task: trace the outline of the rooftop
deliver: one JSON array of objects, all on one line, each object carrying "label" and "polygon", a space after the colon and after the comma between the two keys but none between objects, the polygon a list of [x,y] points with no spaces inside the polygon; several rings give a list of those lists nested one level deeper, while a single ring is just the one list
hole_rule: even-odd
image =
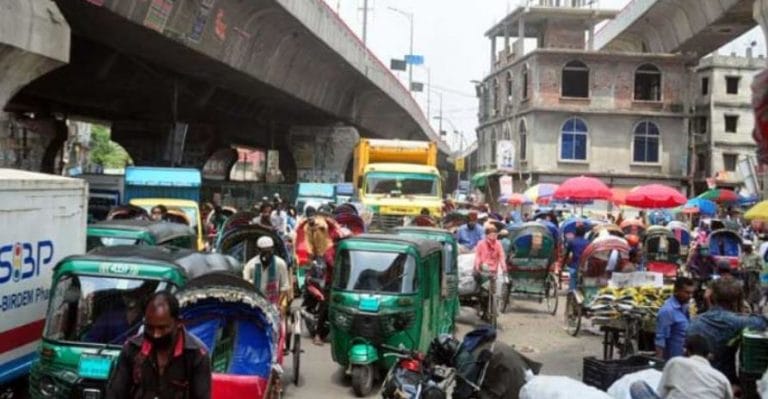
[{"label": "rooftop", "polygon": [[486,36],[490,38],[495,37],[503,37],[507,35],[510,37],[517,37],[518,31],[518,25],[521,19],[524,19],[525,32],[524,33],[525,37],[535,38],[546,23],[554,21],[567,21],[573,23],[581,23],[586,30],[601,21],[614,18],[620,10],[590,8],[583,7],[527,6],[525,7],[519,7],[513,11],[486,32]]},{"label": "rooftop", "polygon": [[755,70],[756,71],[764,69],[766,66],[766,60],[763,56],[757,57],[714,54],[701,59],[697,68],[699,70],[711,68],[739,68]]}]

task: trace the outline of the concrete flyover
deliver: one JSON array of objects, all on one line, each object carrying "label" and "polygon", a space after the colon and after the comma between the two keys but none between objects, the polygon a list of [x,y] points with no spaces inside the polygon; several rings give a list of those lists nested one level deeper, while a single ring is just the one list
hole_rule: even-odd
[{"label": "concrete flyover", "polygon": [[756,22],[753,18],[753,0],[632,0],[616,17],[601,28],[594,36],[595,49],[608,49],[630,52],[676,53],[687,53],[703,56],[710,53],[731,41],[755,26]]},{"label": "concrete flyover", "polygon": [[[286,149],[286,134],[295,126],[353,126],[364,136],[437,141],[446,155],[450,149],[436,134],[408,91],[322,0],[3,0],[0,5],[0,68],[14,68],[25,57],[37,60],[31,73],[0,80],[0,120],[34,113],[39,118],[49,115],[93,118],[112,122],[118,141],[130,148],[163,147],[172,121],[188,122],[191,132],[202,130],[213,147],[236,143]],[[11,42],[7,19],[16,21],[13,31],[32,32],[34,37],[25,43]],[[28,15],[36,16],[37,24],[28,22]]]}]

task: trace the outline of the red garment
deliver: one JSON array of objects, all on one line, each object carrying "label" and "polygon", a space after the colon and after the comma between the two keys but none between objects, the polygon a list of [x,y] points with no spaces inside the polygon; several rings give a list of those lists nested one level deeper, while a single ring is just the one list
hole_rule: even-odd
[{"label": "red garment", "polygon": [[481,271],[481,265],[486,265],[491,273],[495,273],[499,267],[504,271],[506,271],[506,264],[504,250],[499,240],[497,239],[492,240],[487,237],[479,242],[475,248],[475,258],[474,269],[477,271]]}]

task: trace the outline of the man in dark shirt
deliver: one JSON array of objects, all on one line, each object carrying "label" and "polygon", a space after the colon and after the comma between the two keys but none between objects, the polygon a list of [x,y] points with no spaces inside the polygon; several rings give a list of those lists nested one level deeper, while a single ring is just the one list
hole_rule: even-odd
[{"label": "man in dark shirt", "polygon": [[737,384],[739,380],[736,373],[735,358],[738,346],[732,342],[739,337],[743,329],[748,328],[755,330],[765,330],[768,325],[765,317],[761,315],[748,315],[737,313],[742,299],[742,286],[736,279],[721,279],[715,281],[712,285],[712,293],[713,305],[711,309],[692,320],[687,332],[687,336],[700,335],[707,339],[713,351],[712,366],[724,374],[733,383]]},{"label": "man in dark shirt", "polygon": [[210,361],[204,344],[185,330],[179,319],[179,304],[175,297],[167,291],[160,291],[151,297],[145,310],[144,334],[129,339],[122,349],[115,368],[108,383],[106,397],[112,399],[211,399],[211,374]]},{"label": "man in dark shirt", "polygon": [[585,237],[585,228],[582,224],[576,227],[576,228],[574,237],[570,239],[566,245],[566,252],[564,258],[567,262],[570,277],[569,282],[569,291],[575,290],[577,286],[577,278],[576,280],[577,271],[581,256],[583,252],[589,244],[589,242]]}]

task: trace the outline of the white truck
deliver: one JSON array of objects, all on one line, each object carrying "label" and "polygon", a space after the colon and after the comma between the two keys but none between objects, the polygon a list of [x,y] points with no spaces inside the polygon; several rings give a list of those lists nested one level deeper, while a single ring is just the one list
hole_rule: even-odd
[{"label": "white truck", "polygon": [[88,190],[87,183],[83,180],[11,169],[0,169],[0,385],[4,385],[28,374],[30,367],[36,356],[36,350],[42,335],[54,266],[64,257],[85,252]]}]

